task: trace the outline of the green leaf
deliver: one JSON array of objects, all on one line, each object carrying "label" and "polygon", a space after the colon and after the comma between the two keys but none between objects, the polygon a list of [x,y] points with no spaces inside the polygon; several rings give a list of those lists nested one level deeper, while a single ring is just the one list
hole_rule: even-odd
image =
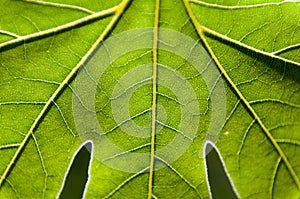
[{"label": "green leaf", "polygon": [[[86,198],[209,198],[209,189],[206,180],[204,160],[201,156],[205,140],[211,140],[218,147],[235,188],[241,198],[300,198],[300,192],[300,78],[300,57],[299,0],[289,0],[269,2],[261,0],[243,1],[158,0],[154,1],[132,0],[51,2],[31,0],[4,1],[0,2],[0,151],[0,198],[53,198],[58,195],[74,153],[86,139],[92,140],[95,147],[89,184],[85,194]],[[102,132],[82,128],[96,123],[89,118],[93,115]],[[138,154],[149,154],[143,159],[132,159]],[[118,147],[115,152],[112,147],[105,148],[109,142]],[[184,45],[184,41],[194,41],[195,46]],[[90,68],[101,71],[100,79]],[[108,41],[119,41],[119,46],[112,46]],[[142,31],[131,34],[130,30]],[[195,67],[195,63],[200,63],[200,68]],[[80,77],[85,77],[83,84]]]}]

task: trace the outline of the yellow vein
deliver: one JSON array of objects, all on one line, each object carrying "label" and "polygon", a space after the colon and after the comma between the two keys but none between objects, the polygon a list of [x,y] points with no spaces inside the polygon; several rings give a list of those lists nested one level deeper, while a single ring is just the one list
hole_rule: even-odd
[{"label": "yellow vein", "polygon": [[198,0],[189,0],[189,2],[200,5],[211,8],[214,8],[228,10],[245,9],[254,8],[270,6],[274,6],[281,5],[287,3],[295,3],[300,2],[299,0],[286,0],[279,2],[272,2],[257,4],[249,5],[245,5],[229,6],[217,4],[213,4],[205,2]]},{"label": "yellow vein", "polygon": [[68,84],[70,80],[74,77],[82,66],[92,53],[96,50],[99,45],[105,38],[109,33],[117,22],[120,17],[124,11],[130,1],[131,0],[124,0],[117,6],[115,14],[108,25],[107,25],[105,29],[96,41],[85,55],[74,68],[70,73],[63,81],[60,85],[55,91],[45,105],[33,123],[17,150],[5,170],[0,179],[0,187],[8,175],[8,174],[12,168],[16,161],[18,157],[21,153],[29,139],[33,134],[35,130],[38,126],[47,112],[47,111],[51,106],[51,105],[56,99],[63,90]]},{"label": "yellow vein", "polygon": [[59,32],[65,30],[69,29],[88,22],[103,17],[111,15],[117,12],[119,6],[115,6],[106,10],[95,13],[90,15],[71,22],[63,25],[57,26],[57,27],[45,30],[30,34],[22,36],[20,36],[17,38],[0,44],[0,50],[4,47],[22,42],[24,42],[28,40],[44,36]]},{"label": "yellow vein", "polygon": [[299,66],[300,66],[300,63],[275,55],[275,53],[271,53],[263,51],[253,47],[241,42],[228,37],[224,35],[214,31],[206,27],[201,25],[201,27],[202,31],[213,36],[215,36],[222,39],[223,40],[228,42],[242,47],[258,53],[275,59],[278,59],[287,63],[293,64]]},{"label": "yellow vein", "polygon": [[281,157],[279,157],[276,162],[275,165],[274,170],[272,176],[271,184],[269,190],[270,194],[270,198],[274,198],[273,195],[274,188],[274,184],[276,177],[276,175],[278,171],[279,166],[281,161]]},{"label": "yellow vein", "polygon": [[56,3],[52,2],[48,2],[40,0],[22,0],[22,1],[30,3],[43,5],[57,7],[61,8],[65,8],[81,11],[89,14],[93,14],[94,12],[86,8],[78,6],[66,4]]},{"label": "yellow vein", "polygon": [[14,144],[9,144],[0,146],[0,150],[4,149],[13,148],[19,147],[21,145],[18,143]]},{"label": "yellow vein", "polygon": [[149,171],[148,192],[148,199],[152,199],[153,189],[153,181],[154,171],[155,151],[155,141],[156,121],[156,108],[157,98],[156,100],[157,94],[157,72],[158,54],[157,50],[158,40],[158,34],[159,16],[159,12],[160,0],[156,0],[155,5],[154,21],[153,38],[153,74],[152,95],[152,113],[151,136],[150,167]]},{"label": "yellow vein", "polygon": [[270,102],[268,103],[279,103],[277,104],[287,105],[294,108],[298,108],[299,110],[300,106],[299,104],[289,103],[291,102],[286,102],[281,100],[275,99],[259,99],[261,100],[257,100],[249,101],[249,104],[255,104],[266,103]]},{"label": "yellow vein", "polygon": [[283,122],[285,123],[280,123],[275,125],[275,126],[269,128],[269,131],[271,131],[281,128],[288,126],[296,126],[300,125],[300,122]]},{"label": "yellow vein", "polygon": [[300,189],[300,181],[298,177],[286,156],[279,145],[273,137],[260,118],[255,111],[241,92],[237,87],[221,64],[208,43],[204,34],[205,34],[205,28],[201,25],[198,22],[189,5],[188,0],[183,0],[186,10],[196,29],[198,34],[202,41],[205,47],[214,60],[217,66],[226,80],[232,88],[237,95],[241,100],[258,123],[262,130],[271,142],[275,148],[285,164],[298,189]]},{"label": "yellow vein", "polygon": [[20,37],[20,36],[14,33],[8,31],[2,30],[0,30],[0,34],[2,34],[16,38]]},{"label": "yellow vein", "polygon": [[152,198],[154,199],[158,199],[158,197],[156,195],[152,194]]},{"label": "yellow vein", "polygon": [[26,102],[21,101],[17,102],[0,102],[0,106],[3,105],[44,105],[47,103],[45,102]]},{"label": "yellow vein", "polygon": [[300,48],[300,44],[293,44],[295,45],[291,45],[286,47],[273,52],[271,53],[274,55],[278,55],[285,52],[299,48]]},{"label": "yellow vein", "polygon": [[300,141],[298,140],[284,139],[276,139],[277,142],[280,143],[292,144],[300,146]]},{"label": "yellow vein", "polygon": [[[272,58],[277,59],[278,59],[287,63],[293,64],[299,66],[300,66],[300,63],[275,55],[275,53],[271,53],[263,51],[248,45],[239,41],[233,39],[210,29],[204,26],[200,25],[199,26],[199,27],[203,33],[207,33],[208,34],[219,38],[230,43],[234,44],[238,46],[240,46],[246,49],[248,49],[255,52]],[[195,19],[196,21],[196,18]]]}]

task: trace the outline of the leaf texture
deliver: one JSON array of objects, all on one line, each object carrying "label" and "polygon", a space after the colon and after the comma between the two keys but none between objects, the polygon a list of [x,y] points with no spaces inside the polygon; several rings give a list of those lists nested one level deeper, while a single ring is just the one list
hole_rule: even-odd
[{"label": "leaf texture", "polygon": [[[86,191],[86,198],[209,198],[209,191],[206,179],[202,148],[211,124],[215,122],[221,130],[219,138],[216,143],[236,190],[241,198],[300,198],[300,176],[300,59],[299,55],[300,39],[300,5],[298,0],[270,1],[256,0],[249,1],[153,0],[74,1],[56,2],[28,0],[8,1],[0,1],[0,160],[0,198],[52,198],[57,196],[74,153],[83,142],[74,113],[74,97],[84,110],[90,111],[76,89],[77,75],[86,74],[97,87],[94,97],[96,103],[92,105],[100,126],[108,139],[128,153],[117,154],[108,160],[126,159],[121,166],[131,168],[133,163],[129,161],[131,152],[150,153],[146,163],[133,173],[118,170],[109,166],[94,154],[89,185]],[[152,37],[145,39],[148,48],[133,50],[115,59],[105,70],[100,79],[95,79],[86,66],[92,63],[97,52],[105,48],[105,41],[126,31],[153,27]],[[190,139],[186,131],[181,132],[183,109],[187,106],[172,88],[176,88],[176,79],[186,81],[195,94],[192,100],[199,104],[196,110],[200,114],[188,120],[191,124],[188,129],[195,129],[196,135]],[[160,33],[158,29],[169,29],[185,35],[197,42],[205,53],[194,55],[194,47],[185,52],[186,57],[181,57],[173,53],[181,48],[167,43],[175,38]],[[191,140],[190,145],[183,154],[172,162],[167,159],[173,155],[156,152],[169,144],[178,134],[182,140]],[[224,107],[226,115],[222,123],[222,109],[218,114],[214,112],[214,97],[226,102]],[[216,79],[211,78],[211,88],[204,77],[213,66],[219,73]],[[203,62],[203,72],[195,69],[186,59]],[[160,84],[165,78],[174,80],[174,87],[169,88]],[[128,106],[120,104],[113,111],[114,103],[129,97]],[[224,85],[226,96],[219,95],[216,90],[220,84]],[[91,93],[91,85],[82,85],[86,94]],[[124,107],[128,107],[129,118],[122,117]],[[182,89],[181,96],[189,96],[190,92]],[[139,126],[138,130],[132,128],[128,120]],[[133,35],[131,41],[134,46],[135,39],[142,35]],[[96,64],[101,70],[105,61]],[[199,117],[196,129],[192,124]],[[131,78],[123,79],[133,71]],[[107,58],[114,53],[106,52]],[[120,94],[116,93],[116,88],[120,88]],[[110,149],[99,151],[104,154]],[[121,115],[118,121],[114,115]],[[122,50],[122,45],[114,50]]]}]

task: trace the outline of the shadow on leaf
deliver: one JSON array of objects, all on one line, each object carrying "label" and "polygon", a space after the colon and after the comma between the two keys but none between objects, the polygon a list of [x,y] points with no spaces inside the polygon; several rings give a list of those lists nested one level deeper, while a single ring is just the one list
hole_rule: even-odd
[{"label": "shadow on leaf", "polygon": [[69,198],[76,199],[80,199],[84,197],[84,195],[89,178],[89,168],[91,163],[91,159],[92,143],[90,142],[85,142],[79,149],[75,154],[70,164],[70,166],[66,174],[65,179],[60,192],[57,197],[59,199],[65,199]]},{"label": "shadow on leaf", "polygon": [[210,142],[206,142],[204,150],[205,150],[206,157],[205,155],[206,172],[207,178],[210,191],[210,195],[212,199],[235,199],[239,198],[237,193],[236,192],[232,182],[227,172],[221,156],[216,147],[211,143]]}]

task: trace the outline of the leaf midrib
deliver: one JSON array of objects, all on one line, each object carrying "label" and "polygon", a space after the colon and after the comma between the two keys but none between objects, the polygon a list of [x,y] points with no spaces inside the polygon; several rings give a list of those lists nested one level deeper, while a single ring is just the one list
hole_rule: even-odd
[{"label": "leaf midrib", "polygon": [[157,74],[158,54],[157,46],[158,44],[158,32],[159,18],[160,4],[160,0],[156,0],[155,3],[154,21],[153,38],[153,46],[152,50],[153,54],[153,63],[152,77],[153,81],[152,86],[152,102],[151,133],[151,141],[150,162],[149,176],[148,189],[148,199],[151,199],[153,196],[153,179],[154,171],[155,151],[155,143],[156,123],[156,114],[157,105],[156,107],[157,99]]}]

